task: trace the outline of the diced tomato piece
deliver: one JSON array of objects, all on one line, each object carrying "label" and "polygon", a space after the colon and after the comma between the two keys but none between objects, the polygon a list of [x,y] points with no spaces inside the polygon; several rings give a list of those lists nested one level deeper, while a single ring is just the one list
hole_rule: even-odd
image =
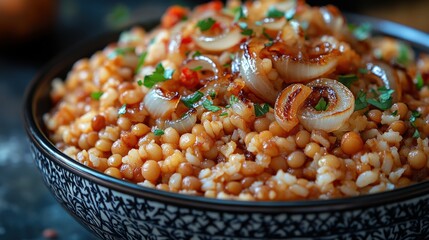
[{"label": "diced tomato piece", "polygon": [[189,13],[188,9],[187,9],[184,7],[178,5],[174,5],[167,9],[166,13],[163,16],[161,22],[163,27],[165,28],[169,28],[173,26],[184,19]]},{"label": "diced tomato piece", "polygon": [[180,81],[182,84],[183,85],[188,88],[191,89],[195,88],[199,83],[198,73],[197,72],[185,67],[185,68],[182,69],[180,77]]},{"label": "diced tomato piece", "polygon": [[188,44],[192,42],[193,41],[192,37],[188,36],[183,38],[182,37],[181,43],[184,44]]},{"label": "diced tomato piece", "polygon": [[215,11],[217,12],[222,10],[223,8],[223,3],[220,1],[211,1],[211,2],[204,4],[201,5],[196,8],[197,13],[198,12],[205,11],[211,11],[209,10]]}]

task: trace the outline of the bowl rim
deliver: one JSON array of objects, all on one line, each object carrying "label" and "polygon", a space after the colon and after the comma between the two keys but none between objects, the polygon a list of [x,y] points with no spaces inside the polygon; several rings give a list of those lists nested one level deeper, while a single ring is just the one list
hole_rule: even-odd
[{"label": "bowl rim", "polygon": [[[37,116],[37,104],[42,94],[41,83],[50,84],[55,77],[58,71],[69,71],[73,63],[78,59],[86,57],[82,49],[90,50],[89,54],[101,49],[113,40],[117,39],[121,31],[131,28],[129,27],[114,32],[106,33],[91,37],[77,44],[63,52],[47,64],[32,80],[25,92],[22,110],[22,114],[26,131],[30,141],[52,161],[69,171],[83,178],[110,189],[144,199],[161,202],[170,205],[199,209],[207,209],[215,211],[270,213],[274,214],[282,212],[295,213],[318,213],[330,211],[344,211],[372,207],[409,200],[429,194],[429,181],[424,181],[405,187],[383,192],[350,197],[322,200],[318,199],[312,200],[288,201],[253,201],[227,200],[188,195],[154,189],[111,177],[81,164],[59,151],[42,130],[42,116]],[[416,47],[429,52],[429,35],[418,30],[396,23],[371,17],[346,13],[346,18],[352,23],[370,23],[376,33],[391,36],[409,43]],[[153,28],[158,21],[147,21],[139,25],[147,29]]]}]

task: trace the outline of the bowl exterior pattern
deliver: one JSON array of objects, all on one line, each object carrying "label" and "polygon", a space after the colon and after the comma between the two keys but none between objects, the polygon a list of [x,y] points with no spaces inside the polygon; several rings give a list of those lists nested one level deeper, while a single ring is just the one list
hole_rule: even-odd
[{"label": "bowl exterior pattern", "polygon": [[335,211],[328,209],[324,212],[312,213],[288,213],[287,211],[269,214],[265,213],[228,212],[203,209],[196,209],[184,206],[179,207],[174,205],[134,196],[108,188],[68,170],[57,163],[36,144],[30,143],[33,156],[46,184],[59,202],[83,225],[102,239],[242,239],[279,239],[292,238],[343,239],[426,239],[429,235],[429,195],[424,196],[388,205],[375,206],[362,209]]}]

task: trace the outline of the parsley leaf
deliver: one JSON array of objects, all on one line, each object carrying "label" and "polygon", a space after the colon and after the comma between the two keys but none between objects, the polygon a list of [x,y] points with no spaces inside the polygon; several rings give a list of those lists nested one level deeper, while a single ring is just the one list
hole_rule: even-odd
[{"label": "parsley leaf", "polygon": [[339,78],[339,82],[340,82],[348,88],[350,88],[353,83],[358,80],[358,77],[354,74],[349,74],[347,75],[340,75]]},{"label": "parsley leaf", "polygon": [[238,100],[237,96],[233,95],[231,95],[229,101],[230,105],[234,104],[238,102]]},{"label": "parsley leaf", "polygon": [[100,99],[103,94],[103,93],[102,91],[98,91],[96,92],[92,92],[91,95],[90,95],[93,100],[100,100]]},{"label": "parsley leaf", "polygon": [[197,67],[190,69],[193,71],[198,71],[203,69],[203,67],[201,66],[197,66]]},{"label": "parsley leaf", "polygon": [[270,41],[264,44],[265,47],[269,47],[273,45],[274,42],[272,41]]},{"label": "parsley leaf", "polygon": [[193,104],[194,104],[200,100],[205,95],[202,92],[198,91],[197,90],[194,94],[185,98],[182,98],[181,100],[184,104],[185,106],[189,108],[193,108]]},{"label": "parsley leaf", "polygon": [[165,69],[161,63],[159,63],[156,67],[155,72],[150,75],[145,76],[143,85],[149,88],[153,87],[156,83],[165,81],[171,79],[174,72],[174,70],[169,69]]},{"label": "parsley leaf", "polygon": [[359,68],[358,71],[360,74],[367,74],[368,72],[369,71],[365,68]]},{"label": "parsley leaf", "polygon": [[213,18],[209,17],[209,18],[198,21],[197,25],[196,26],[202,31],[206,31],[210,29],[216,22]]},{"label": "parsley leaf", "polygon": [[411,137],[415,138],[419,138],[420,137],[420,133],[418,129],[416,127],[414,134],[413,132],[413,136]]},{"label": "parsley leaf", "polygon": [[160,129],[157,128],[156,130],[155,128],[153,132],[155,136],[159,136],[164,135],[164,130]]},{"label": "parsley leaf", "polygon": [[328,106],[328,102],[322,97],[321,97],[318,102],[314,108],[316,109],[314,110],[321,111],[326,111],[326,110]]},{"label": "parsley leaf", "polygon": [[378,100],[374,99],[367,99],[367,103],[368,103],[382,110],[386,110],[390,108],[392,106],[393,102],[392,95],[394,92],[395,91],[391,89],[387,89],[386,87],[380,87],[376,93],[379,93]]},{"label": "parsley leaf", "polygon": [[399,64],[406,65],[408,64],[410,60],[409,51],[409,46],[407,44],[403,43],[399,43],[399,55],[398,55],[396,60]]},{"label": "parsley leaf", "polygon": [[228,116],[228,113],[227,112],[223,112],[218,116]]},{"label": "parsley leaf", "polygon": [[196,52],[192,55],[192,59],[193,58],[200,56],[201,56],[201,52],[197,50],[198,51],[194,51]]},{"label": "parsley leaf", "polygon": [[274,6],[270,7],[266,15],[266,17],[271,18],[280,18],[284,16],[286,14],[283,12],[278,10],[274,7],[272,7]]},{"label": "parsley leaf", "polygon": [[216,96],[216,92],[213,90],[212,89],[209,93],[209,95],[213,100]]},{"label": "parsley leaf", "polygon": [[367,107],[368,105],[366,98],[366,93],[365,93],[361,90],[360,90],[355,100],[355,106],[354,110],[357,111],[361,110]]},{"label": "parsley leaf", "polygon": [[396,110],[390,114],[393,116],[397,116],[398,114],[398,110]]},{"label": "parsley leaf", "polygon": [[420,73],[418,75],[417,73],[416,80],[416,87],[419,91],[420,90],[424,87],[424,81]]},{"label": "parsley leaf", "polygon": [[416,127],[415,123],[416,119],[420,117],[421,115],[421,113],[417,111],[412,111],[411,115],[409,119],[410,123],[413,127]]},{"label": "parsley leaf", "polygon": [[243,6],[240,6],[234,9],[234,22],[236,22],[242,19],[245,19],[246,17],[246,16],[242,7]]},{"label": "parsley leaf", "polygon": [[249,28],[244,28],[246,29],[242,29],[241,34],[245,36],[249,36],[253,35],[253,30]]},{"label": "parsley leaf", "polygon": [[256,117],[264,116],[268,111],[269,113],[269,104],[265,103],[262,106],[258,104],[254,103],[254,109]]},{"label": "parsley leaf", "polygon": [[350,24],[348,25],[349,29],[356,38],[356,39],[361,41],[367,39],[371,34],[372,28],[371,24],[367,23],[364,23],[360,25]]},{"label": "parsley leaf", "polygon": [[143,66],[147,55],[147,51],[143,52],[139,57],[138,62],[135,72],[136,75],[140,70],[142,66]]},{"label": "parsley leaf", "polygon": [[204,108],[208,110],[209,111],[213,112],[217,112],[217,111],[221,110],[221,108],[217,106],[213,105],[213,102],[207,99],[206,99],[202,104]]},{"label": "parsley leaf", "polygon": [[118,110],[118,115],[122,115],[126,113],[126,109],[127,105],[125,104],[123,104]]},{"label": "parsley leaf", "polygon": [[137,82],[139,86],[143,86],[144,84],[142,80],[138,80]]},{"label": "parsley leaf", "polygon": [[274,39],[266,32],[266,28],[263,28],[263,32],[262,33],[264,37],[271,41]]}]

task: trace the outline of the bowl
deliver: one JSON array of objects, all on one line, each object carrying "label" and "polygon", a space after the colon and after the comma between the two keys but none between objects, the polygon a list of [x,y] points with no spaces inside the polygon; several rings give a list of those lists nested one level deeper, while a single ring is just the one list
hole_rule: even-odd
[{"label": "bowl", "polygon": [[[52,107],[49,96],[51,81],[56,77],[64,77],[75,61],[82,57],[86,57],[118,38],[118,32],[94,38],[70,50],[47,65],[35,78],[27,90],[23,108],[25,126],[30,144],[32,155],[45,183],[60,204],[78,221],[96,236],[103,239],[280,239],[288,238],[347,239],[421,239],[429,237],[429,181],[422,182],[406,187],[386,192],[341,199],[277,202],[251,202],[213,199],[168,192],[147,188],[108,176],[87,167],[70,158],[58,150],[48,138],[41,116]],[[367,22],[371,24],[376,34],[389,35],[406,41],[418,51],[429,52],[429,35],[395,23],[356,15],[346,15],[351,22],[360,23]],[[155,24],[142,24],[148,29]]]}]

